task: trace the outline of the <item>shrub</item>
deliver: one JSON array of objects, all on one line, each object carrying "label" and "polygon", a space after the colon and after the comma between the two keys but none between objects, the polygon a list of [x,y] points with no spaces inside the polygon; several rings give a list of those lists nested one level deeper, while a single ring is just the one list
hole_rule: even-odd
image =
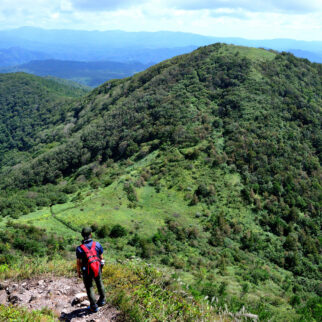
[{"label": "shrub", "polygon": [[290,299],[290,303],[292,306],[293,307],[297,306],[301,303],[300,298],[298,295],[293,295]]},{"label": "shrub", "polygon": [[92,225],[90,226],[93,232],[95,232],[99,230],[99,227],[97,223],[92,223],[94,224],[90,224]]},{"label": "shrub", "polygon": [[243,294],[244,294],[248,293],[249,289],[249,283],[246,282],[242,284],[242,290]]},{"label": "shrub", "polygon": [[173,263],[172,264],[175,268],[179,269],[183,269],[185,267],[185,263],[184,259],[180,257],[175,255],[173,259]]},{"label": "shrub", "polygon": [[130,183],[128,183],[128,182],[124,184],[124,190],[127,194],[128,200],[133,203],[138,201],[138,198],[136,192],[134,188],[131,183],[130,185]]},{"label": "shrub", "polygon": [[201,291],[202,293],[203,294],[209,297],[210,299],[216,296],[217,294],[217,288],[215,284],[210,283],[206,283],[203,287]]},{"label": "shrub", "polygon": [[305,317],[307,321],[312,321],[316,320],[317,321],[321,319],[322,313],[322,298],[318,296],[310,298],[307,302],[306,302],[304,306],[299,309],[298,310],[297,312],[301,314]]},{"label": "shrub", "polygon": [[153,243],[146,240],[141,240],[140,244],[141,248],[141,257],[144,258],[148,259],[152,257],[153,256],[155,247]]},{"label": "shrub", "polygon": [[117,224],[113,226],[109,235],[112,238],[117,238],[122,237],[127,235],[127,233],[126,229],[122,226],[118,224]]},{"label": "shrub", "polygon": [[227,285],[228,285],[226,281],[223,281],[220,285],[218,289],[218,293],[220,296],[224,296],[226,295]]},{"label": "shrub", "polygon": [[[107,237],[110,233],[110,230],[108,225],[104,225],[100,227],[97,231],[97,235],[99,238],[103,238]],[[96,224],[91,225],[93,226]]]}]

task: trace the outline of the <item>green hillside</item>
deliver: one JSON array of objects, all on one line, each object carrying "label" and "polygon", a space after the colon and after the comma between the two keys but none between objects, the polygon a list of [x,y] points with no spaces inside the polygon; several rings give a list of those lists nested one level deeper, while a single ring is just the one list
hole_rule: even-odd
[{"label": "green hillside", "polygon": [[[244,306],[263,320],[317,320],[321,312],[321,247],[319,238],[321,221],[321,137],[322,67],[286,53],[279,53],[258,49],[215,44],[158,64],[130,78],[107,82],[83,98],[51,108],[45,122],[37,112],[33,118],[40,126],[31,131],[20,125],[20,115],[15,123],[23,135],[12,137],[12,146],[4,146],[2,164],[0,171],[0,209],[3,227],[11,217],[20,223],[37,226],[68,239],[69,244],[77,243],[78,233],[83,225],[92,225],[96,235],[109,250],[110,258],[119,259],[138,257],[179,276],[188,291],[196,298],[208,298],[215,308],[227,306],[231,312],[238,312]],[[3,257],[3,262],[10,264],[13,259]],[[24,141],[33,143],[24,146]]]},{"label": "green hillside", "polygon": [[58,80],[42,78],[22,73],[4,74],[0,75],[0,165],[2,166],[8,163],[12,166],[12,161],[19,160],[19,153],[25,156],[24,152],[30,151],[35,146],[39,144],[45,144],[50,134],[50,129],[56,126],[64,120],[67,106],[73,98],[79,97],[85,95],[88,90],[76,84],[66,82],[62,83]]}]

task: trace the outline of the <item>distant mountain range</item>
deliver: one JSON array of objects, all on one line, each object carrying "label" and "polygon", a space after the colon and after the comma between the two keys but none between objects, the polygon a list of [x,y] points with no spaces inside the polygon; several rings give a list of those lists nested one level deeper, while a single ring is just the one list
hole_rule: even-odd
[{"label": "distant mountain range", "polygon": [[144,70],[150,66],[150,65],[134,62],[123,63],[110,61],[106,62],[90,62],[68,61],[64,61],[49,59],[51,60],[36,60],[16,66],[3,68],[0,71],[1,73],[24,72],[40,76],[51,76],[71,80],[87,86],[96,87],[108,80],[113,79],[118,79],[127,77]]},{"label": "distant mountain range", "polygon": [[188,33],[163,31],[159,32],[128,32],[116,30],[108,31],[55,30],[46,30],[38,28],[28,27],[15,29],[0,31],[0,48],[6,48],[19,47],[31,51],[43,53],[51,58],[63,60],[96,61],[103,61],[114,60],[123,62],[126,61],[138,61],[145,63],[158,62],[176,55],[189,52],[198,47],[218,42],[255,47],[260,47],[282,51],[301,51],[301,55],[322,62],[322,41],[302,41],[290,39],[254,40],[239,38],[225,37],[212,37]]},{"label": "distant mountain range", "polygon": [[[57,76],[68,73],[68,78],[90,86],[96,86],[111,78],[123,78],[154,64],[181,54],[188,53],[199,47],[219,42],[224,43],[284,51],[288,51],[299,57],[308,59],[313,62],[322,63],[322,41],[301,41],[289,39],[251,40],[240,38],[233,38],[211,37],[188,33],[163,31],[159,32],[128,32],[116,30],[110,31],[51,30],[29,27],[0,31],[0,67],[11,67],[1,71],[25,71],[41,76],[46,75]],[[81,65],[80,62],[86,62],[86,65]],[[115,66],[109,62],[117,62]]]},{"label": "distant mountain range", "polygon": [[12,48],[4,49],[0,49],[0,67],[9,66],[11,66],[21,64],[34,60],[41,60],[51,58],[48,54],[40,52],[32,51],[18,47],[10,47]]}]

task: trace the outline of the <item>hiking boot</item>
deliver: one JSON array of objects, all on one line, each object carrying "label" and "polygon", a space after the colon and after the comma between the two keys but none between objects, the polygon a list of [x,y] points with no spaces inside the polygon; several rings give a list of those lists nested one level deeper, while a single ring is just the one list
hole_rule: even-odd
[{"label": "hiking boot", "polygon": [[92,307],[93,306],[88,306],[87,309],[88,309],[93,313],[95,313],[99,311],[99,310],[98,306]]},{"label": "hiking boot", "polygon": [[98,300],[97,304],[99,308],[100,307],[101,307],[105,305],[106,303],[107,302],[103,299],[104,300]]}]

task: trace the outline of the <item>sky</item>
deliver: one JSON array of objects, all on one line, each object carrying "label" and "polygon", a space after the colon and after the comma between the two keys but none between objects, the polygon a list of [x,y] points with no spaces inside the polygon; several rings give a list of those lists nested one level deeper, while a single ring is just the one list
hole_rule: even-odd
[{"label": "sky", "polygon": [[322,0],[186,0],[0,0],[0,29],[4,30],[27,26],[39,27],[49,29],[107,30],[142,31],[158,31],[163,30],[188,32],[218,37],[239,37],[253,39],[291,38],[301,40],[322,40]]}]

